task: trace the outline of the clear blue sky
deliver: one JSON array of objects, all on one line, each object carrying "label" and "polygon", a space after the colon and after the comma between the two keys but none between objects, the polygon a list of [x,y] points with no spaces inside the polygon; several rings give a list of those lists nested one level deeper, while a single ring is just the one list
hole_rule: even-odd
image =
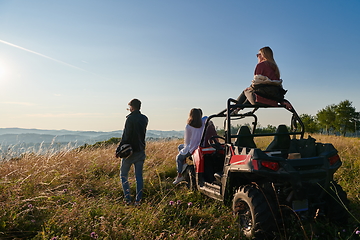
[{"label": "clear blue sky", "polygon": [[174,1],[162,0],[140,1],[96,1],[82,0],[40,1],[0,0],[0,127],[109,131],[123,129],[127,104],[133,98],[138,98],[143,102],[142,110],[150,119],[148,130],[183,130],[190,109],[194,107],[202,108],[205,115],[216,113],[225,108],[227,97],[236,98],[250,83],[257,60],[255,55],[262,46],[270,46],[278,63],[287,93],[286,98],[291,101],[299,113],[315,114],[324,107],[348,99],[360,111],[360,69],[359,65],[360,47],[360,0],[339,1],[325,0],[280,1],[240,0],[223,1],[205,0],[190,0]]}]

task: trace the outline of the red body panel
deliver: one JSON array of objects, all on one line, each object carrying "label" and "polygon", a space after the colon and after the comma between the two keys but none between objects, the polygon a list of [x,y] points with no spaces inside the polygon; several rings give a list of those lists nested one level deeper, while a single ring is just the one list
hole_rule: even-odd
[{"label": "red body panel", "polygon": [[193,152],[192,157],[192,158],[196,167],[196,172],[199,173],[203,173],[204,171],[204,154],[210,154],[216,151],[215,150],[215,149],[211,147],[207,147],[203,148],[199,147]]},{"label": "red body panel", "polygon": [[230,164],[237,165],[247,164],[251,159],[251,155],[234,155],[231,157]]}]

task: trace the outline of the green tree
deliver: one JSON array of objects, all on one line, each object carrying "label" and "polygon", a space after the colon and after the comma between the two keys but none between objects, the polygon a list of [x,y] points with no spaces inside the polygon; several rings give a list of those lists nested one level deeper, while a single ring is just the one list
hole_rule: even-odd
[{"label": "green tree", "polygon": [[352,106],[352,102],[346,100],[341,102],[337,105],[333,104],[326,107],[318,112],[316,116],[319,123],[319,126],[325,130],[328,135],[333,131],[339,132],[341,135],[345,136],[347,132],[354,132],[359,129],[360,117],[360,113],[355,111],[357,110]]},{"label": "green tree", "polygon": [[301,114],[300,117],[304,125],[305,129],[306,132],[311,133],[315,133],[319,131],[320,130],[318,122],[316,116],[314,116],[307,114]]},{"label": "green tree", "polygon": [[360,113],[356,111],[355,107],[352,106],[352,102],[348,101],[350,100],[346,100],[341,102],[337,105],[335,110],[336,114],[336,118],[335,125],[336,129],[341,135],[345,136],[347,132],[354,132],[358,129]]},{"label": "green tree", "polygon": [[324,129],[327,134],[329,135],[332,130],[335,130],[336,120],[336,113],[335,108],[336,110],[336,105],[334,104],[326,106],[324,109],[318,111],[318,112],[316,115],[319,125],[320,128]]}]

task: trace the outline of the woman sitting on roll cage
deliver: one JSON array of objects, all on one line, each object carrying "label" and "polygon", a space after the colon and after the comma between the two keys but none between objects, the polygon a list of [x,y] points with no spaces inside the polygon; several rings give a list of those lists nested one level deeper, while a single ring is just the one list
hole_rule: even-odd
[{"label": "woman sitting on roll cage", "polygon": [[[267,46],[260,49],[256,55],[258,59],[258,62],[255,68],[254,77],[252,81],[251,86],[245,89],[239,96],[236,100],[238,104],[243,104],[256,105],[256,94],[264,98],[272,100],[279,102],[283,102],[287,107],[287,108],[291,108],[291,104],[284,100],[284,96],[287,91],[283,89],[282,84],[282,80],[280,77],[280,72],[278,67],[274,59],[272,49]],[[235,115],[240,110],[239,108],[231,112]]]}]

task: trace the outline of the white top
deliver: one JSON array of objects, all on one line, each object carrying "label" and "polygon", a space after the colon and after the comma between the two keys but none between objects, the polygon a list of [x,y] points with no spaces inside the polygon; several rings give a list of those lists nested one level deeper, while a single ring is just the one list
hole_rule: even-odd
[{"label": "white top", "polygon": [[196,150],[200,143],[201,139],[201,138],[207,117],[206,116],[202,118],[202,126],[199,128],[195,128],[187,124],[185,128],[184,139],[184,147],[180,152],[181,155],[185,155],[189,153],[191,153],[191,154]]}]

